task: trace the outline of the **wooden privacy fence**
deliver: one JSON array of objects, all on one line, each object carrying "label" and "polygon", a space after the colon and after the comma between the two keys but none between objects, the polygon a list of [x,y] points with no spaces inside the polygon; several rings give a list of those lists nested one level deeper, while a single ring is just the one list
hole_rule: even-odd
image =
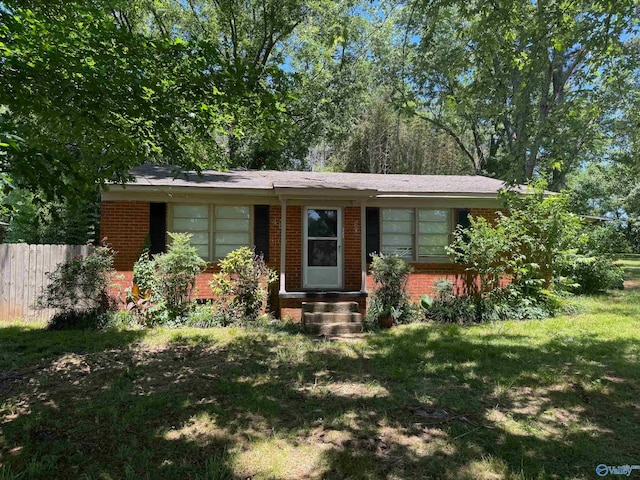
[{"label": "wooden privacy fence", "polygon": [[59,264],[78,255],[88,255],[92,247],[85,245],[40,245],[18,244],[0,244],[0,320],[6,320],[21,319],[30,321],[41,320],[48,320],[56,311],[52,309],[35,310],[33,307],[43,288],[49,284],[48,273],[53,271]]}]

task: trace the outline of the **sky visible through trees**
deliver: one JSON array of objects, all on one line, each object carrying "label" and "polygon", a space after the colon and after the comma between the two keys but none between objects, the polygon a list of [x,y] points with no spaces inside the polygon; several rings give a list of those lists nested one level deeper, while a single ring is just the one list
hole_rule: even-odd
[{"label": "sky visible through trees", "polygon": [[554,190],[571,188],[574,207],[582,213],[614,216],[628,227],[640,210],[638,175],[638,126],[640,119],[638,8],[632,0],[608,1],[545,0],[536,2],[435,0],[394,1],[316,0],[103,0],[62,2],[26,0],[0,1],[0,178],[5,191],[24,191],[4,196],[5,220],[17,213],[8,199],[28,195],[43,204],[93,196],[98,184],[125,179],[130,168],[143,163],[174,164],[188,168],[325,169],[387,173],[477,173],[516,183],[543,177]]}]

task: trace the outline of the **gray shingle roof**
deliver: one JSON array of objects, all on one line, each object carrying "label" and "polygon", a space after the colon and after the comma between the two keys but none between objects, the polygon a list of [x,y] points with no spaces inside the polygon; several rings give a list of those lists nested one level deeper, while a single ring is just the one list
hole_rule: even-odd
[{"label": "gray shingle roof", "polygon": [[197,188],[267,190],[292,188],[299,189],[331,189],[369,191],[388,194],[464,194],[495,195],[504,185],[503,181],[483,176],[438,175],[424,175],[348,173],[288,171],[256,171],[232,170],[227,172],[211,171],[204,171],[199,175],[193,172],[185,172],[170,166],[143,165],[132,170],[136,186],[163,187],[193,187]]}]

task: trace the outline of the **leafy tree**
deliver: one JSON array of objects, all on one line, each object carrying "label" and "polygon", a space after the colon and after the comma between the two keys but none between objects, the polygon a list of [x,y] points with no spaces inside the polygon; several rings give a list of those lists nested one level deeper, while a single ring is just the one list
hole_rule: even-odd
[{"label": "leafy tree", "polygon": [[507,1],[500,2],[443,0],[417,0],[406,5],[403,21],[405,33],[400,39],[402,49],[407,52],[401,69],[403,84],[398,87],[400,99],[407,109],[452,137],[477,172],[487,171],[509,181],[522,182],[533,177],[536,172],[547,172],[554,188],[563,184],[565,173],[576,167],[576,161],[587,152],[595,151],[602,138],[599,122],[605,106],[600,102],[604,86],[615,80],[614,66],[623,55],[623,38],[633,34],[635,7],[633,1],[607,2],[597,0],[574,2],[555,0],[532,2]]},{"label": "leafy tree", "polygon": [[284,43],[302,23],[333,3],[326,1],[275,0],[246,2],[205,0],[147,2],[142,0],[46,2],[8,0],[0,11],[0,52],[4,72],[0,79],[0,130],[1,172],[12,177],[18,184],[34,191],[39,188],[48,196],[80,196],[97,181],[123,180],[131,166],[150,161],[198,168],[236,166],[281,168],[291,160],[291,152],[287,153],[287,139],[299,123],[287,106],[293,105],[293,74],[287,71]]},{"label": "leafy tree", "polygon": [[99,196],[97,190],[92,193],[93,201],[89,196],[84,202],[68,201],[63,199],[47,202],[43,194],[35,194],[23,189],[12,189],[4,198],[2,203],[10,222],[4,240],[7,243],[54,244],[70,244],[77,245],[100,241],[96,236],[98,231],[99,215]]},{"label": "leafy tree", "polygon": [[333,168],[353,172],[424,174],[464,174],[472,172],[456,145],[450,138],[430,125],[414,117],[409,117],[393,108],[388,97],[382,96],[378,99],[373,101],[361,119],[353,128],[346,140],[337,144],[331,156]]},{"label": "leafy tree", "polygon": [[155,37],[134,29],[123,14],[127,8],[134,9],[136,5],[123,2],[24,2],[6,1],[0,11],[0,46],[4,74],[0,78],[0,104],[5,108],[0,131],[24,140],[15,148],[4,151],[2,171],[11,175],[19,185],[33,190],[40,189],[48,196],[84,195],[97,182],[125,178],[130,167],[151,160],[193,165],[194,152],[211,144],[221,114],[203,106],[203,80],[208,76],[201,58],[208,45],[190,45],[178,37]]}]

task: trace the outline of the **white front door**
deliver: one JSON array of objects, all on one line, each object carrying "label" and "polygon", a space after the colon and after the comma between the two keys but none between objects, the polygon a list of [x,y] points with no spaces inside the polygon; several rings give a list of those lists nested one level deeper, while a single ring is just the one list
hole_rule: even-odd
[{"label": "white front door", "polygon": [[337,208],[304,208],[304,269],[303,276],[305,288],[338,289],[342,287],[342,227],[341,210]]}]

